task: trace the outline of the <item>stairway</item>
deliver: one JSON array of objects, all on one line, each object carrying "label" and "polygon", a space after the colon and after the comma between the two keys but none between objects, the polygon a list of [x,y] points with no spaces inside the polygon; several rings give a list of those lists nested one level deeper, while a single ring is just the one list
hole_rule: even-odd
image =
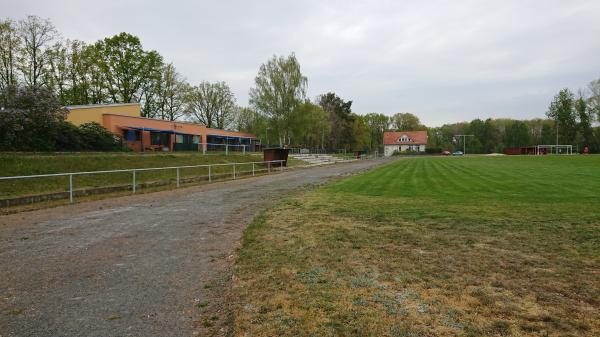
[{"label": "stairway", "polygon": [[290,157],[295,159],[304,161],[312,165],[322,165],[333,164],[339,162],[344,162],[349,160],[325,154],[290,154]]}]

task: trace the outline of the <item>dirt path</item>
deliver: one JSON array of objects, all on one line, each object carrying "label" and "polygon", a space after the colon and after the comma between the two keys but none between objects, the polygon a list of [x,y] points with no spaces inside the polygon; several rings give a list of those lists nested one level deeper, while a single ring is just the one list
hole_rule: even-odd
[{"label": "dirt path", "polygon": [[[191,336],[208,327],[223,325],[227,315],[219,311],[222,305],[210,290],[226,272],[231,262],[229,258],[245,227],[256,214],[289,193],[304,186],[321,184],[333,177],[369,168],[383,162],[362,161],[342,165],[296,170],[268,176],[93,202],[4,216],[0,217],[0,336]],[[213,310],[201,310],[205,306]]]}]

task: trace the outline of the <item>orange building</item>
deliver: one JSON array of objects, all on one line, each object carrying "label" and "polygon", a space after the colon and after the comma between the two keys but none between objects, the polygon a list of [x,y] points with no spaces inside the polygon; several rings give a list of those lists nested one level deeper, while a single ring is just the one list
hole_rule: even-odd
[{"label": "orange building", "polygon": [[139,104],[137,104],[137,113],[132,113],[132,104],[107,104],[103,105],[67,106],[69,113],[66,120],[78,125],[83,123],[101,120],[101,124],[108,130],[121,137],[125,145],[131,149],[138,152],[151,151],[208,151],[212,150],[225,151],[256,151],[261,147],[255,135],[247,133],[208,128],[203,125],[189,122],[160,120],[141,117],[141,112]]}]

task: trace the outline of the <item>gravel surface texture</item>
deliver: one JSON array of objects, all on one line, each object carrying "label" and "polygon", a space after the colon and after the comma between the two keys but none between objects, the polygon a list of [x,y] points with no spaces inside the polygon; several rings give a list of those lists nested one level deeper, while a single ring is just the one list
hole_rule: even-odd
[{"label": "gravel surface texture", "polygon": [[[265,176],[179,189],[90,202],[15,214],[0,216],[0,337],[17,336],[189,336],[200,334],[203,328],[217,324],[226,325],[226,313],[220,312],[219,294],[209,294],[212,284],[227,272],[244,229],[258,213],[298,189],[325,183],[332,178],[365,170],[386,162],[381,161],[360,161],[330,166],[293,170]],[[213,311],[199,310],[207,305]]]}]

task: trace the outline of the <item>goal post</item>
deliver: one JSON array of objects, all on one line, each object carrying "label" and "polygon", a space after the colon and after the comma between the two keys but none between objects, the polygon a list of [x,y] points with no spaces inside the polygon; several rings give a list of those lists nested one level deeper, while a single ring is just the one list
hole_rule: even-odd
[{"label": "goal post", "polygon": [[536,145],[536,155],[553,154],[565,155],[569,155],[573,154],[573,146],[571,145],[561,145],[557,144],[559,145]]}]

